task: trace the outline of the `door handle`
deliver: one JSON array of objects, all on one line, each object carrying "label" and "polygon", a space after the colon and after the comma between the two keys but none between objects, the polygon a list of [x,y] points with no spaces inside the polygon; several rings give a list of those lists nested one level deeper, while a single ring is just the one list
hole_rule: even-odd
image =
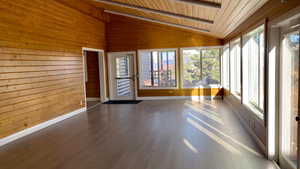
[{"label": "door handle", "polygon": [[294,119],[298,122],[300,121],[300,117],[298,116]]}]

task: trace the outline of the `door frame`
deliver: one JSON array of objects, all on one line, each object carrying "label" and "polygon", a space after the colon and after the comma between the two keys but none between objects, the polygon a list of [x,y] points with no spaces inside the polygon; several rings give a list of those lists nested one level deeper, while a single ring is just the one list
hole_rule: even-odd
[{"label": "door frame", "polygon": [[132,58],[133,64],[132,63],[133,68],[132,71],[133,69],[134,80],[133,84],[134,92],[133,100],[136,100],[138,97],[138,86],[137,79],[138,81],[137,72],[137,56],[136,51],[123,51],[119,52],[109,52],[107,53],[108,59],[108,70],[109,88],[109,100],[113,100],[112,96],[113,90],[112,86],[113,86],[111,78],[112,78],[111,75],[112,74],[111,69],[112,63],[111,59],[112,57],[110,56],[117,54],[132,54],[133,56],[133,60]]},{"label": "door frame", "polygon": [[[267,47],[268,63],[273,63],[268,65],[268,75],[269,79],[268,90],[268,110],[266,119],[267,127],[267,134],[266,138],[267,142],[267,155],[269,160],[273,160],[279,164],[279,148],[280,144],[279,142],[280,138],[279,133],[280,128],[279,124],[280,98],[281,97],[280,90],[280,85],[281,76],[280,78],[281,70],[281,35],[280,24],[294,16],[300,13],[300,6],[299,6],[273,19],[267,23],[268,25]],[[298,139],[300,135],[300,130],[298,130]]]},{"label": "door frame", "polygon": [[[300,6],[297,7],[274,19],[268,23],[268,41],[267,45],[268,53],[268,62],[273,63],[268,65],[268,72],[269,79],[268,90],[269,90],[268,95],[269,98],[268,101],[267,124],[267,155],[270,160],[276,161],[279,165],[283,166],[285,164],[279,163],[280,143],[280,115],[281,105],[280,101],[281,93],[280,89],[281,85],[281,71],[282,67],[281,58],[281,27],[289,20],[299,14],[300,10]],[[299,138],[300,134],[300,130],[298,130],[298,145],[300,145],[300,141]],[[298,154],[298,159],[300,156]]]},{"label": "door frame", "polygon": [[[98,57],[99,75],[100,93],[100,97],[99,99],[101,103],[108,101],[106,89],[106,70],[105,57],[105,53],[103,49],[99,49],[84,47],[82,47],[82,55],[83,71],[84,89],[85,105],[87,105],[88,98],[86,96],[86,84],[87,72],[87,66],[86,57],[84,53],[86,51],[92,52],[96,52],[98,53]],[[94,100],[99,100],[96,98],[92,98],[91,101]]]},{"label": "door frame", "polygon": [[[279,96],[278,113],[279,118],[278,123],[278,137],[279,135],[278,142],[278,162],[281,163],[281,167],[288,166],[292,166],[295,164],[293,164],[287,159],[283,156],[281,155],[282,143],[282,121],[281,117],[283,112],[282,111],[283,106],[282,101],[282,93],[284,92],[282,88],[283,78],[284,75],[282,74],[283,66],[283,56],[284,58],[282,51],[283,46],[282,45],[283,36],[291,33],[296,32],[300,33],[300,29],[299,28],[297,29],[286,31],[282,31],[282,29],[279,31],[280,35],[280,51],[279,56],[280,54],[279,60],[280,58],[279,69],[279,82],[280,80],[279,87]],[[298,155],[298,164],[296,165],[296,169],[298,169],[300,168],[299,163],[299,149],[297,153]],[[297,135],[298,139],[298,148],[299,146],[299,136],[300,128],[298,127]],[[298,72],[298,76],[300,76],[300,71],[299,69]],[[298,107],[298,117],[300,111]],[[298,104],[300,100],[298,97]],[[298,91],[300,88],[299,87],[298,85]],[[298,92],[298,96],[299,98],[299,94]],[[300,63],[298,63],[299,65],[300,65]],[[300,66],[299,67],[300,70]]]}]

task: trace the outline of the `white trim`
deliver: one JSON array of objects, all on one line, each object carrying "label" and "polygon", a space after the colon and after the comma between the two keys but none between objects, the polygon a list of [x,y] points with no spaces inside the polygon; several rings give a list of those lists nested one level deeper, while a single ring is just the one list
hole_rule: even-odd
[{"label": "white trim", "polygon": [[[180,87],[180,73],[179,64],[180,54],[178,50],[178,48],[161,48],[159,49],[141,49],[137,51],[138,65],[138,75],[139,87],[138,85],[139,90],[154,90],[171,89],[179,89]],[[174,87],[145,87],[141,86],[142,82],[140,80],[141,64],[140,53],[143,52],[150,52],[152,51],[159,51],[157,52],[166,51],[175,51],[176,55],[175,54],[176,66],[176,86]]]},{"label": "white trim", "polygon": [[135,100],[138,100],[136,99],[138,96],[138,72],[137,65],[138,67],[137,58],[137,53],[136,50],[134,56],[133,60],[134,64],[133,62],[134,70],[133,68],[134,74],[134,81],[135,95]]},{"label": "white trim", "polygon": [[[211,46],[207,47],[188,47],[180,48],[180,54],[179,58],[180,62],[180,69],[179,69],[181,77],[180,78],[180,87],[183,89],[198,89],[215,88],[221,88],[222,80],[221,75],[222,77],[222,70],[221,66],[222,58],[221,60],[222,52],[222,46]],[[219,49],[219,61],[220,67],[219,65],[220,73],[220,83],[218,84],[211,84],[207,85],[207,87],[203,85],[196,87],[184,87],[184,60],[183,51],[186,50],[193,50],[191,49],[199,50],[200,58],[202,58],[201,50],[214,49]]]},{"label": "white trim", "polygon": [[97,98],[93,97],[87,97],[87,99],[86,97],[87,101],[101,101],[101,99],[96,97]]},{"label": "white trim", "polygon": [[89,51],[99,52],[103,52],[104,54],[104,50],[102,49],[98,49],[85,47],[82,47],[82,50]]},{"label": "white trim", "polygon": [[[84,55],[84,51],[96,52],[98,53],[98,57],[99,75],[100,93],[100,98],[99,98],[102,103],[106,102],[107,95],[106,90],[106,69],[105,58],[105,54],[103,49],[96,49],[92,48],[82,47],[83,62],[84,64],[83,69],[85,73],[86,71],[86,56]],[[86,93],[86,83],[84,83],[84,88],[85,104],[87,100]],[[83,74],[85,80],[86,79],[87,73],[86,73]]]},{"label": "white trim", "polygon": [[83,64],[84,68],[85,80],[84,78],[85,82],[86,84],[88,81],[88,76],[87,61],[87,55],[86,57],[87,53],[88,52],[82,51],[83,55]]},{"label": "white trim", "polygon": [[100,102],[96,103],[96,104],[86,108],[88,109],[85,111],[87,111],[96,107],[100,104],[101,104],[103,103]]},{"label": "white trim", "polygon": [[281,169],[279,165],[277,165],[279,164],[275,162],[277,161],[271,160],[274,165],[276,168],[277,169]]},{"label": "white trim", "polygon": [[259,109],[255,107],[255,106],[250,103],[246,103],[242,104],[245,105],[245,109],[246,108],[254,114],[259,120],[264,121],[264,113],[260,111],[259,110]]},{"label": "white trim", "polygon": [[86,107],[83,107],[67,114],[60,116],[48,121],[42,123],[27,129],[21,131],[11,135],[4,138],[0,139],[0,147],[5,145],[16,140],[26,136],[43,129],[57,123],[69,118],[70,118],[83,112],[86,111]]},{"label": "white trim", "polygon": [[99,72],[100,88],[100,99],[102,103],[106,102],[107,95],[106,91],[107,93],[106,87],[107,89],[106,84],[107,86],[106,80],[107,82],[106,77],[106,70],[105,53],[103,52],[99,52],[98,55],[98,60]]},{"label": "white trim", "polygon": [[222,96],[155,96],[153,97],[137,97],[137,100],[167,100],[182,99],[199,100],[207,100],[222,99]]},{"label": "white trim", "polygon": [[137,94],[137,78],[136,73],[137,75],[136,68],[136,51],[123,51],[121,52],[109,52],[107,53],[108,57],[108,62],[109,86],[109,94],[110,92],[109,100],[120,100],[124,99],[128,100],[128,98],[114,98],[113,93],[114,92],[112,86],[113,86],[112,73],[112,56],[114,55],[131,54],[132,54],[132,66],[133,66],[132,70],[134,81],[132,87],[134,88],[133,90],[134,94],[132,100],[136,100]]},{"label": "white trim", "polygon": [[[85,69],[86,63],[86,58],[84,50],[82,48],[82,62],[83,64],[82,69],[84,73],[83,74],[83,84],[84,98],[85,105],[87,105],[86,92],[86,78],[87,80],[86,73],[87,75],[86,71],[86,67]],[[80,104],[83,105],[83,101],[81,100]]]}]

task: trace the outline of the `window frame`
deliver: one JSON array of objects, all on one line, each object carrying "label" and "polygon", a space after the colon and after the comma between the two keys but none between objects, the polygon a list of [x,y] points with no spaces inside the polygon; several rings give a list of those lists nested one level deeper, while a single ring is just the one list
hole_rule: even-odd
[{"label": "window frame", "polygon": [[[230,75],[231,77],[230,70],[231,72],[230,67],[230,47],[229,43],[228,43],[224,45],[222,49],[221,60],[221,67],[222,75],[221,79],[222,79],[221,83],[223,88],[230,91],[231,83],[231,79]],[[225,74],[223,70],[224,70],[224,53],[228,48],[228,63],[227,67],[228,77],[228,87],[226,83],[227,77],[225,77]]]},{"label": "window frame", "polygon": [[[137,51],[138,57],[137,56],[138,62],[138,71],[137,75],[138,79],[138,89],[141,90],[153,90],[170,89],[179,89],[179,80],[180,82],[179,73],[179,61],[178,48],[161,48],[159,49],[141,49]],[[153,86],[149,87],[142,86],[141,78],[140,78],[142,70],[141,65],[142,64],[141,61],[140,56],[141,58],[141,52],[154,52],[152,51],[162,52],[171,51],[175,51],[175,70],[176,86],[174,87],[157,87]]]},{"label": "window frame", "polygon": [[[241,99],[242,95],[242,91],[243,89],[242,85],[243,85],[241,81],[242,81],[242,76],[243,78],[242,72],[243,74],[242,68],[243,70],[242,61],[242,46],[243,48],[242,42],[243,38],[241,37],[239,37],[229,42],[229,50],[230,74],[230,84],[229,82],[230,93],[237,97],[239,99]],[[236,52],[239,53],[240,61],[239,59],[240,68],[239,72],[240,70],[239,76],[240,74],[239,81],[240,82],[237,82],[237,81],[236,77],[233,77],[233,66],[232,59],[233,59],[232,53],[231,53],[233,49],[236,45],[238,45],[240,50]],[[238,86],[233,87],[233,85],[232,83],[239,83],[240,84],[240,88],[239,92],[234,89]],[[237,69],[237,67],[234,68]],[[233,65],[236,66],[238,65]],[[233,80],[234,78],[234,82]]]},{"label": "window frame", "polygon": [[[265,51],[266,43],[266,37],[267,39],[266,32],[266,28],[265,23],[259,25],[247,32],[243,34],[242,35],[242,49],[241,47],[243,60],[242,65],[242,76],[243,82],[242,87],[243,99],[243,104],[245,105],[257,115],[260,119],[264,119],[265,113],[265,103],[267,100],[265,99],[266,91],[266,80],[267,82],[266,75],[266,65],[267,67],[266,58],[266,49]],[[252,36],[251,34],[257,33],[259,28],[262,28],[263,38],[263,47],[261,52],[261,48],[261,44],[258,45],[258,63],[259,61],[258,70],[258,75],[257,80],[258,86],[258,104],[260,104],[261,94],[262,96],[263,100],[264,98],[262,106],[264,108],[261,108],[250,101],[249,100],[249,66],[243,64],[247,63],[245,62],[249,63],[249,55],[251,54],[245,54],[244,50],[244,46],[245,48],[248,41]],[[261,73],[260,71],[264,71],[262,72],[263,80],[263,89],[264,89],[262,93],[260,91],[260,87]],[[261,53],[262,51],[263,53],[262,57],[264,67],[262,70],[260,70],[261,68],[260,64],[261,58]],[[247,49],[247,52],[249,52],[249,49]],[[243,86],[247,85],[247,87]],[[246,75],[247,77],[244,76]]]},{"label": "window frame", "polygon": [[[220,88],[222,83],[222,72],[221,59],[223,46],[210,46],[208,47],[186,47],[180,48],[180,85],[182,89],[202,89],[208,88],[207,86],[191,87],[185,87],[183,86],[184,82],[184,71],[183,58],[184,60],[183,51],[186,50],[190,50],[194,49],[196,50],[200,50],[200,59],[202,62],[202,50],[217,49],[219,49],[219,61],[220,79],[219,78],[220,83],[218,84],[208,85],[210,89],[211,88]],[[202,71],[202,66],[201,68],[201,73]]]}]

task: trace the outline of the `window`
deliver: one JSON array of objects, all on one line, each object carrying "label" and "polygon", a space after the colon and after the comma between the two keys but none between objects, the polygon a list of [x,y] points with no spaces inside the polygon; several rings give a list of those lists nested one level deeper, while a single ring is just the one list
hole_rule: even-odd
[{"label": "window", "polygon": [[229,89],[230,87],[230,78],[229,71],[230,73],[229,68],[229,45],[225,45],[224,50],[223,48],[222,63],[222,73],[223,71],[222,78],[222,84],[225,89]]},{"label": "window", "polygon": [[209,87],[215,86],[220,84],[220,49],[218,48],[207,49],[193,48],[189,48],[185,49],[182,49],[182,83],[184,88],[195,88],[204,87],[211,86]]},{"label": "window", "polygon": [[220,83],[220,49],[204,49],[206,50],[202,50],[202,79],[203,85],[219,85]]},{"label": "window", "polygon": [[169,49],[171,50],[165,49],[167,50],[143,50],[139,51],[139,69],[140,67],[139,74],[139,81],[140,87],[141,89],[154,88],[176,88],[177,86],[177,79],[176,75],[177,63],[176,49]]},{"label": "window", "polygon": [[243,36],[243,80],[244,84],[243,91],[244,97],[243,97],[245,104],[251,105],[255,107],[259,112],[263,112],[264,104],[264,25],[259,27],[253,31]]},{"label": "window", "polygon": [[230,43],[230,64],[231,74],[230,78],[231,82],[230,85],[231,85],[230,89],[233,94],[240,96],[241,90],[241,52],[240,43],[240,39],[237,39],[237,40]]}]

